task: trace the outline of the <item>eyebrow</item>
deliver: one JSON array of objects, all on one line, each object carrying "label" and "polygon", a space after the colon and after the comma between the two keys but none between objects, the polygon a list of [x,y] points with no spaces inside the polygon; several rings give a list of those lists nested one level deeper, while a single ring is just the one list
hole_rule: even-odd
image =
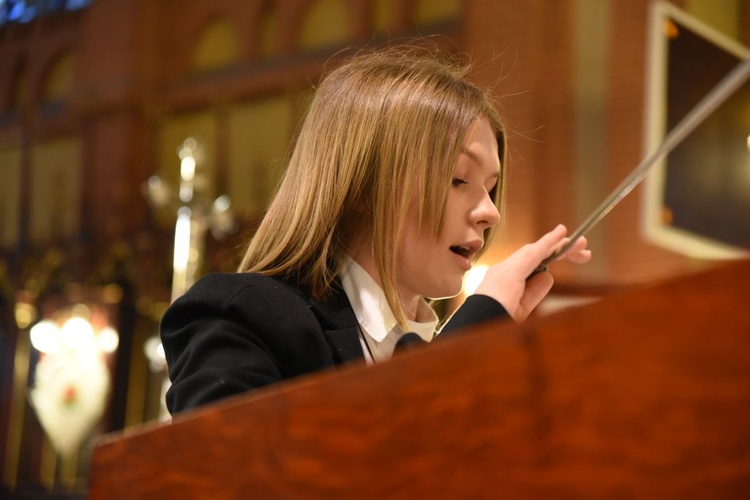
[{"label": "eyebrow", "polygon": [[469,150],[464,147],[462,147],[460,151],[460,153],[462,153],[469,157],[470,159],[480,166],[484,166],[484,163],[482,159],[474,152]]},{"label": "eyebrow", "polygon": [[[476,164],[481,167],[484,167],[485,164],[481,157],[474,152],[469,150],[462,146],[460,153],[462,153],[469,157]],[[500,173],[497,171],[491,176],[494,178],[499,178]]]}]

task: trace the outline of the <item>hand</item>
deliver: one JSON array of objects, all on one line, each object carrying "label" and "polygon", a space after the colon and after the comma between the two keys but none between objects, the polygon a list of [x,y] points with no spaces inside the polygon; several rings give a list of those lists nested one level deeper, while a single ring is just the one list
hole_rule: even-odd
[{"label": "hand", "polygon": [[[484,278],[475,293],[489,296],[500,302],[515,322],[523,322],[549,292],[554,282],[552,275],[545,271],[530,276],[541,262],[565,244],[567,231],[565,226],[559,225],[533,243],[525,245],[501,262],[489,268]],[[588,262],[591,258],[591,251],[586,249],[587,241],[581,236],[566,253],[558,258],[581,264]]]}]

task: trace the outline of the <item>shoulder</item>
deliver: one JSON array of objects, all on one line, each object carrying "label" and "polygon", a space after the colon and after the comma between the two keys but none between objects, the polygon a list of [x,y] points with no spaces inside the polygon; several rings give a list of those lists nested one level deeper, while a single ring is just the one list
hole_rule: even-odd
[{"label": "shoulder", "polygon": [[202,277],[182,296],[171,305],[164,318],[167,322],[177,311],[182,318],[205,314],[208,310],[235,318],[252,317],[255,321],[266,319],[278,322],[292,315],[298,320],[309,314],[310,295],[300,288],[274,277],[253,273],[211,273]]},{"label": "shoulder", "polygon": [[167,403],[172,413],[232,395],[331,366],[335,363],[323,327],[312,310],[314,302],[304,290],[278,279],[257,274],[239,273],[206,275],[200,279],[181,297],[172,304],[162,317],[160,328],[172,386],[167,394]]},{"label": "shoulder", "polygon": [[218,301],[230,302],[237,299],[237,297],[247,293],[255,294],[260,291],[271,296],[283,296],[288,299],[296,297],[303,299],[307,297],[300,289],[277,278],[256,273],[212,273],[203,276],[190,288],[182,298],[189,299],[197,298]]}]

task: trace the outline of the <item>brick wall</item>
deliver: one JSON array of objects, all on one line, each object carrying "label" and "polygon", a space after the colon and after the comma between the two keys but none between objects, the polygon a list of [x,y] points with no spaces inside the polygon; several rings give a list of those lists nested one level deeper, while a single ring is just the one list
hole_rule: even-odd
[{"label": "brick wall", "polygon": [[[558,222],[568,224],[570,231],[580,223],[575,210],[575,160],[587,151],[576,151],[573,138],[577,109],[575,99],[576,87],[574,33],[575,16],[574,1],[467,0],[462,44],[477,63],[476,77],[482,83],[494,85],[510,130],[510,167],[507,239],[499,242],[488,255],[489,260],[499,259],[515,248],[535,238]],[[609,0],[609,10],[603,120],[605,129],[600,138],[604,152],[602,192],[596,194],[602,201],[641,160],[644,154],[644,121],[649,0]],[[658,247],[644,240],[641,232],[642,188],[637,188],[597,226],[594,250],[598,266],[595,273],[564,264],[556,264],[557,278],[568,283],[589,282],[614,285],[643,282],[692,271],[707,264]],[[748,19],[748,1],[741,3],[741,15]],[[684,1],[674,0],[677,6],[684,7]]]},{"label": "brick wall", "polygon": [[[632,1],[614,1],[613,6],[613,19],[612,30],[609,87],[609,102],[607,118],[608,136],[607,145],[609,161],[608,182],[613,189],[643,158],[646,61],[646,36],[649,0]],[[627,283],[647,281],[690,271],[701,264],[678,254],[653,245],[643,240],[640,228],[640,215],[643,187],[637,189],[628,197],[608,216],[607,249],[611,256],[610,281],[614,283]],[[680,1],[674,4],[682,6]]]},{"label": "brick wall", "polygon": [[[35,137],[79,132],[98,143],[85,147],[86,198],[82,217],[88,235],[106,235],[138,229],[149,215],[139,196],[138,185],[154,168],[153,130],[162,113],[214,105],[228,100],[259,95],[316,77],[325,58],[295,57],[295,28],[311,0],[285,0],[273,3],[224,0],[213,2],[155,2],[136,0],[132,2],[94,2],[89,9],[59,18],[5,28],[0,38],[0,70],[10,76],[23,58],[26,62],[32,103],[50,59],[61,50],[72,49],[77,59],[76,90],[64,116],[42,118],[31,112],[27,126]],[[475,78],[481,83],[493,86],[508,125],[510,145],[510,174],[507,236],[487,256],[496,260],[561,221],[573,229],[580,221],[576,210],[575,159],[586,152],[575,150],[575,0],[466,0],[456,43],[475,63]],[[643,118],[648,0],[608,0],[610,10],[606,90],[605,195],[638,163],[643,153]],[[642,241],[639,225],[641,191],[637,190],[603,221],[597,251],[603,263],[596,280],[618,282],[641,281],[690,269],[697,263]],[[266,8],[276,8],[279,51],[291,59],[256,72],[240,71],[199,81],[190,77],[189,58],[201,28],[220,15],[239,26],[241,64],[247,64],[257,56],[257,25]],[[368,0],[348,2],[354,43],[365,43],[370,34],[372,10]],[[409,1],[400,0],[394,4],[391,25],[395,31],[409,29]],[[576,267],[559,265],[559,276],[572,281],[585,278]],[[12,78],[0,78],[0,96],[10,96]],[[740,4],[743,27],[750,17],[750,0]],[[17,128],[5,127],[0,133],[12,137]],[[113,206],[118,222],[103,207]]]},{"label": "brick wall", "polygon": [[533,239],[559,222],[569,221],[572,215],[570,206],[571,186],[569,180],[571,165],[571,116],[572,54],[569,29],[571,12],[571,2],[551,2],[540,0],[498,2],[490,0],[469,0],[467,4],[464,37],[466,50],[476,62],[476,78],[480,83],[493,86],[509,131],[510,173],[508,189],[507,238],[499,242],[488,257],[500,258],[511,250]]}]

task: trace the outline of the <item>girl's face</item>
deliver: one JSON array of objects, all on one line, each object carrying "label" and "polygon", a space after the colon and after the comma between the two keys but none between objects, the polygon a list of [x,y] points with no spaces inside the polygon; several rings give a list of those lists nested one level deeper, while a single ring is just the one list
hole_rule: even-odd
[{"label": "girl's face", "polygon": [[484,117],[474,122],[467,132],[458,159],[447,200],[445,222],[437,241],[432,236],[419,234],[415,215],[406,221],[402,238],[399,244],[398,268],[399,276],[397,283],[402,300],[408,311],[413,311],[413,304],[419,297],[438,298],[455,296],[461,292],[464,274],[472,267],[471,260],[483,247],[485,230],[498,222],[499,214],[490,194],[498,182],[500,167],[497,140],[489,123]]}]

